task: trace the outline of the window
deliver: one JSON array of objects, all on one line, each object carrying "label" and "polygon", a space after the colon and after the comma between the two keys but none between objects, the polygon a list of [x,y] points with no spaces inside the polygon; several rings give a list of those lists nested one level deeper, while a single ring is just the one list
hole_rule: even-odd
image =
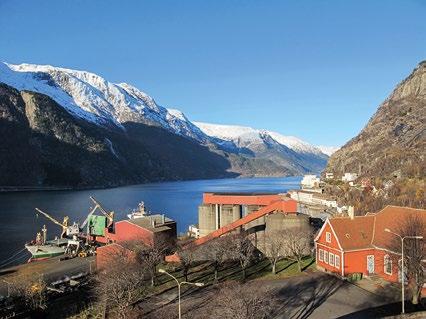
[{"label": "window", "polygon": [[318,256],[319,261],[323,261],[324,259],[324,253],[323,249],[319,249]]},{"label": "window", "polygon": [[326,241],[327,243],[331,243],[331,233],[330,232],[326,232]]},{"label": "window", "polygon": [[328,251],[324,251],[324,262],[328,264],[328,260],[329,254],[328,256]]},{"label": "window", "polygon": [[384,273],[390,275],[392,275],[392,261],[389,255],[385,255],[384,258]]},{"label": "window", "polygon": [[329,264],[332,266],[334,266],[334,254],[330,253],[329,256]]},{"label": "window", "polygon": [[340,268],[340,256],[336,255],[335,256],[335,266],[336,268]]}]

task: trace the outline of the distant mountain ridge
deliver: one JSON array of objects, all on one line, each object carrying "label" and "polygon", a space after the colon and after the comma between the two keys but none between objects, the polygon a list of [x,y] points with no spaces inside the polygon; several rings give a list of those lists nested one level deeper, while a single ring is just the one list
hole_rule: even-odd
[{"label": "distant mountain ridge", "polygon": [[[41,165],[38,177],[29,181],[13,181],[13,176],[0,181],[0,185],[25,183],[43,185],[67,184],[67,180],[61,180],[60,172],[72,171],[77,178],[72,185],[107,185],[133,183],[154,180],[165,180],[235,176],[287,176],[322,171],[328,157],[317,148],[294,137],[288,137],[264,130],[255,130],[251,133],[257,136],[254,145],[245,145],[246,136],[240,137],[241,144],[226,137],[222,139],[207,133],[178,110],[165,108],[157,104],[153,98],[127,83],[112,83],[93,73],[43,65],[25,64],[17,65],[0,63],[0,83],[4,83],[0,95],[1,124],[5,134],[16,129],[15,124],[26,128],[27,133],[23,143],[29,150],[34,147],[34,133],[41,142],[34,152],[39,154]],[[55,182],[46,177],[45,167],[54,166],[44,151],[63,140],[68,140],[60,149],[73,148],[79,153],[83,148],[88,158],[95,154],[109,157],[103,161],[93,161],[86,167],[75,157],[75,168],[71,162],[66,167],[54,168]],[[5,155],[3,151],[1,155],[4,166],[14,172],[14,154]],[[87,170],[98,171],[112,170],[116,172],[105,178],[92,176]],[[12,123],[7,115],[21,109],[23,117]],[[59,123],[51,123],[52,129],[40,129],[40,122],[48,122],[54,117]],[[152,165],[132,161],[141,155]],[[49,154],[56,163],[61,162],[61,154]],[[97,139],[86,145],[95,130]],[[68,130],[70,124],[74,127],[75,139]],[[198,158],[197,166],[188,165]],[[63,127],[60,123],[72,123]],[[132,150],[125,150],[125,145]]]}]

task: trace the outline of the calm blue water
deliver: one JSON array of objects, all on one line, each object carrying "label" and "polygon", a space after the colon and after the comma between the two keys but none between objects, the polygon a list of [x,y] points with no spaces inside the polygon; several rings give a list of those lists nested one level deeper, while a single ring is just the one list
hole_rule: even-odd
[{"label": "calm blue water", "polygon": [[252,178],[205,180],[143,184],[109,189],[74,191],[58,191],[36,192],[8,193],[0,194],[0,266],[4,260],[23,247],[24,243],[34,238],[37,231],[45,224],[48,228],[48,237],[52,238],[59,233],[59,227],[47,220],[42,216],[36,217],[34,208],[37,207],[47,212],[59,220],[67,214],[71,221],[83,222],[92,204],[88,196],[94,196],[106,209],[115,211],[117,220],[126,218],[126,214],[136,207],[140,201],[144,201],[148,209],[154,213],[163,213],[177,221],[178,225],[178,232],[185,232],[190,224],[198,223],[198,206],[202,201],[202,192],[284,192],[290,189],[299,188],[301,177],[288,177],[286,178]]}]

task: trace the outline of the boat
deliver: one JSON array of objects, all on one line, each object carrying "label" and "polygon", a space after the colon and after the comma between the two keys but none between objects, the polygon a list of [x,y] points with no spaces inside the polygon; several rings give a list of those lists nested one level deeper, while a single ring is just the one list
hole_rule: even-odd
[{"label": "boat", "polygon": [[129,214],[127,214],[127,217],[131,220],[145,217],[150,214],[149,213],[146,209],[144,202],[143,201],[139,203],[137,209],[135,209]]},{"label": "boat", "polygon": [[[95,205],[88,214],[86,219],[81,226],[77,223],[70,224],[68,215],[64,217],[62,222],[53,217],[39,208],[35,208],[37,215],[40,214],[47,218],[47,219],[61,228],[61,235],[52,240],[47,240],[47,229],[45,224],[40,232],[38,232],[35,239],[25,245],[25,247],[31,255],[30,261],[45,259],[65,254],[69,256],[77,256],[82,253],[82,255],[93,254],[94,243],[97,237],[104,237],[105,228],[113,227],[114,220],[114,212],[107,212],[91,195],[90,197]],[[93,215],[98,209],[104,216]]]},{"label": "boat", "polygon": [[45,244],[41,245],[26,244],[25,247],[31,254],[32,255],[29,261],[37,261],[65,254],[66,249],[67,245],[61,246],[56,245],[58,244],[53,244],[46,242]]},{"label": "boat", "polygon": [[30,261],[35,261],[49,258],[65,254],[68,244],[68,239],[64,238],[56,238],[53,240],[47,241],[46,239],[47,229],[45,224],[42,229],[43,236],[39,231],[36,236],[36,239],[29,243],[25,244],[25,248],[28,250],[31,255]]}]

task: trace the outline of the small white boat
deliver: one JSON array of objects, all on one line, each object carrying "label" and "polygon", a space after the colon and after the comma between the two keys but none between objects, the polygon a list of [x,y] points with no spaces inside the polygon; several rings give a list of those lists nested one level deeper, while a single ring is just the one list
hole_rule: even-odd
[{"label": "small white boat", "polygon": [[145,205],[143,201],[138,204],[138,208],[133,210],[130,214],[127,214],[127,217],[131,220],[145,217],[150,214],[146,211]]}]

